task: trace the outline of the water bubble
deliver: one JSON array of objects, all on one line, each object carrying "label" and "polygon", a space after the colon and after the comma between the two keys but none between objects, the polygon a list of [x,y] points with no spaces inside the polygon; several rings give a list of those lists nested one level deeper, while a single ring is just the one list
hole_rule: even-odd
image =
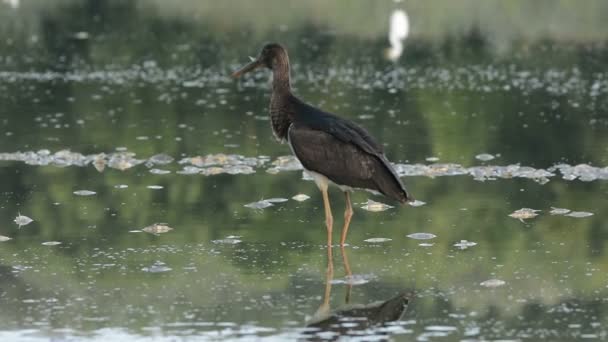
[{"label": "water bubble", "polygon": [[574,211],[564,215],[566,216],[578,218],[583,218],[588,217],[594,215],[593,213],[581,211]]},{"label": "water bubble", "polygon": [[570,212],[571,210],[563,208],[559,208],[551,207],[551,211],[549,213],[552,215],[564,215]]},{"label": "water bubble", "polygon": [[29,217],[19,214],[18,215],[14,220],[15,223],[19,225],[19,227],[26,225],[34,221]]},{"label": "water bubble", "polygon": [[473,246],[478,245],[476,244],[478,243],[465,240],[459,240],[461,241],[456,243],[453,245],[461,249],[466,249]]},{"label": "water bubble", "polygon": [[62,242],[56,241],[49,241],[41,243],[42,245],[47,246],[53,246],[62,244]]},{"label": "water bubble", "polygon": [[174,161],[174,158],[166,154],[156,154],[149,158],[148,161],[149,162],[153,164],[165,165],[170,163]]},{"label": "water bubble", "polygon": [[215,240],[212,240],[212,243],[219,244],[229,244],[229,245],[241,243],[242,241],[239,239],[235,237],[227,237],[227,238]]},{"label": "water bubble", "polygon": [[265,208],[273,206],[273,204],[272,203],[265,200],[261,200],[261,201],[249,203],[250,204],[245,204],[244,207],[255,209],[265,209]]},{"label": "water bubble", "polygon": [[78,196],[91,196],[96,194],[96,192],[88,190],[76,190],[78,191],[74,191],[73,193]]},{"label": "water bubble", "polygon": [[529,219],[537,216],[539,215],[535,212],[539,212],[541,210],[537,210],[528,208],[522,208],[518,210],[517,210],[507,216],[509,216],[518,219],[523,222],[524,219]]},{"label": "water bubble", "polygon": [[265,199],[265,201],[272,203],[281,203],[286,202],[289,200],[285,198],[271,198],[269,199]]},{"label": "water bubble", "polygon": [[490,279],[480,283],[480,286],[482,286],[490,288],[499,287],[505,285],[506,283],[505,281],[498,279]]},{"label": "water bubble", "polygon": [[476,159],[483,161],[489,161],[495,159],[495,156],[486,153],[482,153],[475,156]]},{"label": "water bubble", "polygon": [[391,241],[393,240],[389,238],[370,238],[365,240],[364,241],[364,242],[373,243],[379,243]]},{"label": "water bubble", "polygon": [[425,330],[430,331],[440,331],[445,332],[456,331],[458,327],[452,326],[433,325],[429,326],[427,326],[426,325]]},{"label": "water bubble", "polygon": [[155,262],[155,263],[148,267],[146,267],[142,268],[142,271],[152,273],[158,273],[167,272],[172,270],[172,268],[168,267],[165,263],[158,261]]},{"label": "water bubble", "polygon": [[432,239],[436,237],[437,236],[431,233],[417,232],[419,233],[414,233],[407,235],[407,237],[418,240],[425,240]]},{"label": "water bubble", "polygon": [[409,201],[408,204],[413,207],[418,207],[422,206],[426,204],[427,203],[422,201],[416,200],[412,201]]},{"label": "water bubble", "polygon": [[154,169],[150,169],[149,173],[160,175],[169,174],[172,172],[168,170],[167,170],[152,168]]},{"label": "water bubble", "polygon": [[298,194],[292,197],[292,199],[296,201],[302,202],[309,199],[310,197],[310,196],[303,194]]},{"label": "water bubble", "polygon": [[76,39],[81,40],[85,40],[89,39],[90,36],[88,32],[84,31],[79,31],[81,32],[77,32],[72,36]]},{"label": "water bubble", "polygon": [[336,279],[331,281],[330,283],[333,284],[360,285],[362,285],[368,283],[373,280],[377,278],[375,275],[371,274],[355,274],[346,276],[342,279]]},{"label": "water bubble", "polygon": [[161,234],[166,233],[174,229],[170,227],[169,227],[167,223],[155,223],[142,229],[142,231],[153,234]]},{"label": "water bubble", "polygon": [[368,199],[368,200],[361,208],[368,211],[374,212],[378,212],[387,210],[394,207],[387,204],[386,204],[379,202],[374,201],[370,199]]}]

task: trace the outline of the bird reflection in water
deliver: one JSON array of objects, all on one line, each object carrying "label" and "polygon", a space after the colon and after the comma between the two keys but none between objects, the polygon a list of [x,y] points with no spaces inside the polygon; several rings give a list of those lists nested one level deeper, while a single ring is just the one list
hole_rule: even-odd
[{"label": "bird reflection in water", "polygon": [[[309,340],[335,340],[342,336],[365,336],[372,335],[380,337],[388,332],[378,330],[390,322],[399,321],[408,307],[410,296],[406,294],[399,294],[385,301],[364,305],[350,305],[350,300],[353,284],[350,280],[347,284],[345,306],[331,312],[330,305],[330,298],[334,272],[332,249],[328,247],[328,262],[326,274],[323,302],[306,326],[313,329],[307,330],[305,338]],[[347,279],[352,280],[352,274],[345,248],[340,248]]]}]

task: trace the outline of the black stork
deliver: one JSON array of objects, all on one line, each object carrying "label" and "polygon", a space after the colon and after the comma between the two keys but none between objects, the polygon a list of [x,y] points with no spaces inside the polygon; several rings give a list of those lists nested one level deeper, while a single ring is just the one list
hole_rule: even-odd
[{"label": "black stork", "polygon": [[344,246],[349,225],[353,214],[350,193],[353,189],[362,189],[381,194],[403,203],[413,200],[383,152],[382,146],[364,129],[355,123],[319,109],[304,102],[292,93],[290,81],[290,66],[287,51],[282,45],[271,43],[264,46],[258,57],[231,75],[235,78],[261,67],[271,69],[273,74],[271,102],[269,108],[272,129],[275,136],[280,142],[288,142],[293,153],[305,169],[313,178],[322,193],[325,212],[327,232],[327,244],[331,247],[333,220],[328,194],[328,185],[335,184],[345,193],[346,205],[344,216],[345,220],[339,245]]}]

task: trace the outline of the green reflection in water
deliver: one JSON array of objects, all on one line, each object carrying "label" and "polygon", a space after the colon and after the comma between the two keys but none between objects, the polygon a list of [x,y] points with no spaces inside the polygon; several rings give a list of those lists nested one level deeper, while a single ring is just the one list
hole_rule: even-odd
[{"label": "green reflection in water", "polygon": [[[545,168],[560,162],[608,165],[606,46],[596,34],[606,28],[593,19],[604,2],[577,4],[573,17],[588,16],[581,28],[566,25],[555,31],[531,30],[534,34],[511,33],[504,22],[492,33],[483,22],[475,29],[471,17],[454,18],[462,31],[451,31],[449,23],[426,26],[407,41],[403,59],[395,65],[382,60],[386,24],[351,25],[361,8],[345,9],[335,22],[310,15],[284,16],[288,31],[272,30],[272,23],[234,16],[217,4],[194,10],[192,1],[176,12],[162,4],[57,1],[54,5],[27,2],[0,25],[0,152],[70,149],[82,153],[110,152],[123,145],[143,159],[161,152],[177,157],[222,153],[277,157],[289,151],[272,140],[266,115],[268,78],[263,73],[236,83],[225,76],[266,40],[281,40],[290,50],[297,92],[308,101],[362,123],[386,145],[387,154],[396,162],[423,162],[430,156],[467,166],[479,164],[473,157],[480,153],[500,154],[496,164],[516,163]],[[300,172],[218,176],[152,175],[144,164],[123,172],[111,169],[35,167],[12,162],[0,163],[0,233],[14,239],[0,244],[0,298],[0,319],[5,333],[32,328],[47,336],[63,333],[52,329],[71,328],[70,334],[93,336],[100,327],[124,328],[134,335],[196,335],[224,331],[249,325],[276,329],[256,334],[276,336],[303,327],[324,299],[326,262],[321,198],[313,183],[302,181]],[[348,251],[352,274],[369,282],[352,287],[352,303],[368,303],[410,291],[415,294],[405,315],[406,340],[434,331],[439,326],[456,327],[456,331],[442,331],[455,341],[468,335],[486,338],[541,338],[564,340],[591,333],[604,338],[607,258],[605,254],[607,185],[602,181],[589,182],[554,180],[544,185],[523,179],[480,182],[464,177],[406,178],[412,193],[429,204],[416,208],[406,207],[375,214],[356,209],[349,237]],[[493,13],[499,23],[503,12],[543,28],[555,19],[528,20],[532,12],[493,5],[482,5],[480,13]],[[265,198],[291,196],[304,192],[312,198],[303,202],[289,201],[258,212],[242,205]],[[548,215],[551,206],[592,212],[596,215],[581,219]],[[523,206],[543,210],[540,216],[522,223],[506,215]],[[158,236],[128,231],[165,221],[175,230]],[[412,19],[432,13],[445,2],[412,5]],[[333,285],[331,305],[340,308],[348,287],[340,282]],[[438,236],[426,248],[405,235],[424,231]],[[365,12],[382,19],[395,4],[388,2]],[[11,222],[19,211],[36,221],[19,229]],[[478,285],[488,279],[503,279],[506,285],[492,289]],[[335,280],[344,280],[345,265],[335,258]],[[234,234],[244,242],[233,245],[213,243]],[[144,272],[159,261],[171,269],[164,272]],[[478,244],[463,251],[452,245],[464,239]],[[94,197],[78,197],[72,191],[85,189],[98,192]],[[363,240],[375,237],[391,238],[390,242],[371,244]],[[567,13],[573,5],[559,3],[556,12]],[[244,8],[257,16],[265,13],[265,8]],[[366,202],[367,193],[357,193],[353,202]],[[89,39],[75,39],[77,32],[88,32]],[[61,241],[57,246],[40,245],[46,241]],[[322,3],[312,2],[311,8],[326,9]],[[343,203],[339,199],[333,204],[339,212]],[[0,8],[3,19],[10,9]]]}]

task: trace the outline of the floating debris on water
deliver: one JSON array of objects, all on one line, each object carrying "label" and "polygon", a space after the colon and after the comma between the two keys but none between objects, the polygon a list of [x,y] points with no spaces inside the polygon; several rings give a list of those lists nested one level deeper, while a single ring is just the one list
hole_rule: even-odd
[{"label": "floating debris on water", "polygon": [[62,244],[62,242],[56,241],[47,241],[49,242],[45,242],[41,243],[42,245],[47,246],[53,246]]},{"label": "floating debris on water", "polygon": [[531,179],[545,185],[549,178],[555,176],[555,174],[546,170],[517,165],[499,166],[476,166],[467,168],[457,164],[447,163],[449,164],[432,164],[428,165],[422,164],[395,164],[395,169],[399,176],[426,176],[432,178],[442,176],[468,175],[473,176],[475,180],[481,181],[492,180],[499,178],[504,178],[508,179],[517,177]]},{"label": "floating debris on water", "polygon": [[420,243],[417,245],[424,247],[429,247],[434,246],[434,243]]},{"label": "floating debris on water", "polygon": [[269,159],[266,157],[254,158],[250,157],[246,157],[234,154],[221,154],[212,154],[205,156],[200,156],[184,158],[179,161],[180,164],[192,164],[184,166],[184,169],[177,173],[186,174],[194,174],[198,173],[206,176],[210,176],[225,173],[233,175],[240,174],[247,174],[256,173],[254,168],[262,165]]},{"label": "floating debris on water", "polygon": [[495,156],[486,153],[482,153],[475,156],[476,159],[483,161],[489,161],[495,159]]},{"label": "floating debris on water", "polygon": [[14,220],[15,223],[18,224],[19,227],[24,226],[34,221],[29,217],[19,214],[18,215]]},{"label": "floating debris on water", "polygon": [[429,162],[436,162],[440,160],[438,157],[427,157],[425,160]]},{"label": "floating debris on water", "polygon": [[96,192],[88,190],[77,190],[72,193],[79,196],[91,196],[96,194]]},{"label": "floating debris on water", "polygon": [[394,207],[380,202],[377,202],[370,199],[368,199],[368,200],[361,208],[368,211],[373,212],[378,212],[387,210]]},{"label": "floating debris on water", "polygon": [[547,169],[552,172],[558,170],[562,173],[563,179],[568,180],[573,180],[577,179],[581,181],[587,182],[596,180],[601,179],[605,180],[608,179],[608,167],[600,168],[591,166],[587,164],[581,164],[573,166],[566,164],[558,164]]},{"label": "floating debris on water", "polygon": [[522,208],[518,210],[517,210],[507,216],[518,219],[522,222],[525,222],[522,220],[527,219],[533,218],[539,215],[536,212],[542,211],[528,208]]},{"label": "floating debris on water", "polygon": [[230,236],[223,239],[213,240],[212,239],[212,243],[219,244],[231,244],[229,245],[237,244],[242,242],[242,240],[238,239],[241,236]]},{"label": "floating debris on water", "polygon": [[108,165],[109,167],[123,171],[131,168],[144,162],[144,160],[136,159],[135,157],[135,153],[124,151],[119,152],[110,154],[108,160]]},{"label": "floating debris on water", "polygon": [[364,241],[364,242],[373,243],[379,243],[391,241],[393,240],[389,238],[370,238],[365,240]]},{"label": "floating debris on water", "polygon": [[269,173],[274,174],[285,171],[293,171],[302,170],[303,168],[300,162],[293,156],[281,156],[271,163],[272,167],[266,170]]},{"label": "floating debris on water", "polygon": [[563,208],[559,208],[551,207],[551,211],[549,213],[552,215],[564,215],[570,212],[571,210]]},{"label": "floating debris on water", "polygon": [[0,235],[0,242],[4,242],[8,241],[13,239],[12,238],[5,236]]},{"label": "floating debris on water", "polygon": [[172,163],[174,160],[174,158],[166,154],[156,154],[149,158],[146,164],[157,165],[164,165]]},{"label": "floating debris on water", "polygon": [[152,273],[158,273],[167,272],[173,270],[164,263],[160,261],[156,261],[155,263],[148,267],[146,267],[142,268],[142,271]]},{"label": "floating debris on water", "polygon": [[[546,169],[538,169],[517,164],[502,166],[491,165],[467,167],[452,163],[434,163],[432,164],[395,164],[395,169],[400,176],[423,176],[430,177],[468,175],[479,181],[493,180],[499,178],[524,178],[533,180],[541,184],[547,183],[549,179],[556,176],[556,172],[560,172],[565,180],[578,180],[587,182],[597,180],[608,180],[608,167],[595,167],[587,164],[571,165],[560,163]],[[108,167],[124,171],[145,162],[149,167],[156,165],[164,165],[174,162],[174,158],[166,154],[158,154],[146,159],[135,159],[135,154],[122,147],[111,153],[100,153],[85,155],[67,150],[61,150],[53,154],[48,150],[8,153],[0,153],[0,161],[22,161],[29,165],[52,165],[61,167],[72,166],[84,167],[92,163],[99,172]],[[205,156],[199,156],[183,158],[177,162],[185,166],[176,173],[189,175],[194,174],[213,175],[225,173],[232,174],[248,174],[255,173],[255,168],[265,166],[270,160],[267,156],[249,157],[239,155],[212,154]],[[302,164],[292,155],[279,157],[269,164],[273,165],[265,171],[274,174],[285,171],[303,170]],[[483,161],[492,160],[495,156],[485,153],[477,155],[476,159]],[[430,157],[426,160],[434,162],[436,157]]]},{"label": "floating debris on water", "polygon": [[454,326],[435,325],[425,326],[425,330],[429,331],[440,332],[450,332],[458,330],[458,328]]},{"label": "floating debris on water", "polygon": [[105,153],[101,153],[96,155],[95,155],[92,164],[93,162],[93,165],[98,172],[102,172],[105,170],[106,164],[106,157]]},{"label": "floating debris on water", "polygon": [[492,288],[493,288],[505,285],[506,283],[505,281],[498,279],[490,279],[480,283],[480,285],[485,287]]},{"label": "floating debris on water", "polygon": [[90,36],[88,32],[84,31],[81,31],[74,33],[73,38],[76,39],[81,40],[85,40],[89,39]]},{"label": "floating debris on water", "polygon": [[178,174],[188,175],[199,174],[204,169],[193,166],[185,166],[182,170],[175,172]]},{"label": "floating debris on water", "polygon": [[273,204],[272,203],[265,200],[261,200],[261,201],[249,203],[250,204],[245,204],[244,207],[255,209],[262,209],[267,208],[273,206]]},{"label": "floating debris on water", "polygon": [[166,233],[174,229],[170,227],[169,227],[167,223],[155,223],[142,229],[141,231],[153,234],[161,234]]},{"label": "floating debris on water", "polygon": [[419,233],[414,233],[407,235],[407,237],[418,240],[425,240],[432,239],[436,237],[436,235],[430,233],[418,232]]},{"label": "floating debris on water", "polygon": [[416,200],[408,202],[408,206],[409,205],[413,207],[418,207],[422,206],[426,204],[427,203],[422,201]]},{"label": "floating debris on water", "polygon": [[124,189],[128,188],[128,185],[124,184],[117,184],[119,185],[115,185],[114,188],[120,189]]},{"label": "floating debris on water", "polygon": [[330,283],[333,284],[359,285],[361,285],[366,284],[373,280],[377,278],[374,274],[352,274],[354,275],[346,276],[342,279],[336,279],[331,281]]},{"label": "floating debris on water", "polygon": [[220,153],[221,154],[213,154],[202,156],[189,157],[181,159],[178,163],[181,164],[189,164],[201,168],[213,166],[248,166],[255,167],[263,165],[268,159],[267,157],[263,158],[247,157],[239,155],[233,154],[228,155]]},{"label": "floating debris on water", "polygon": [[148,185],[147,187],[148,189],[157,190],[163,189],[164,187],[160,185]]},{"label": "floating debris on water", "polygon": [[281,203],[286,202],[289,200],[286,198],[272,198],[268,199],[265,199],[265,201],[273,203]]},{"label": "floating debris on water", "polygon": [[311,197],[305,194],[298,194],[294,196],[293,195],[292,199],[299,202],[302,202],[307,200]]},{"label": "floating debris on water", "polygon": [[473,246],[475,246],[478,244],[475,242],[464,240],[460,240],[460,241],[454,244],[454,246],[460,248],[458,249],[463,249],[463,250]]},{"label": "floating debris on water", "polygon": [[588,217],[594,215],[593,213],[581,211],[573,211],[569,213],[565,215],[565,216],[577,218],[583,218]]},{"label": "floating debris on water", "polygon": [[169,174],[172,172],[168,170],[167,170],[152,168],[154,169],[150,169],[149,173],[160,175]]}]

